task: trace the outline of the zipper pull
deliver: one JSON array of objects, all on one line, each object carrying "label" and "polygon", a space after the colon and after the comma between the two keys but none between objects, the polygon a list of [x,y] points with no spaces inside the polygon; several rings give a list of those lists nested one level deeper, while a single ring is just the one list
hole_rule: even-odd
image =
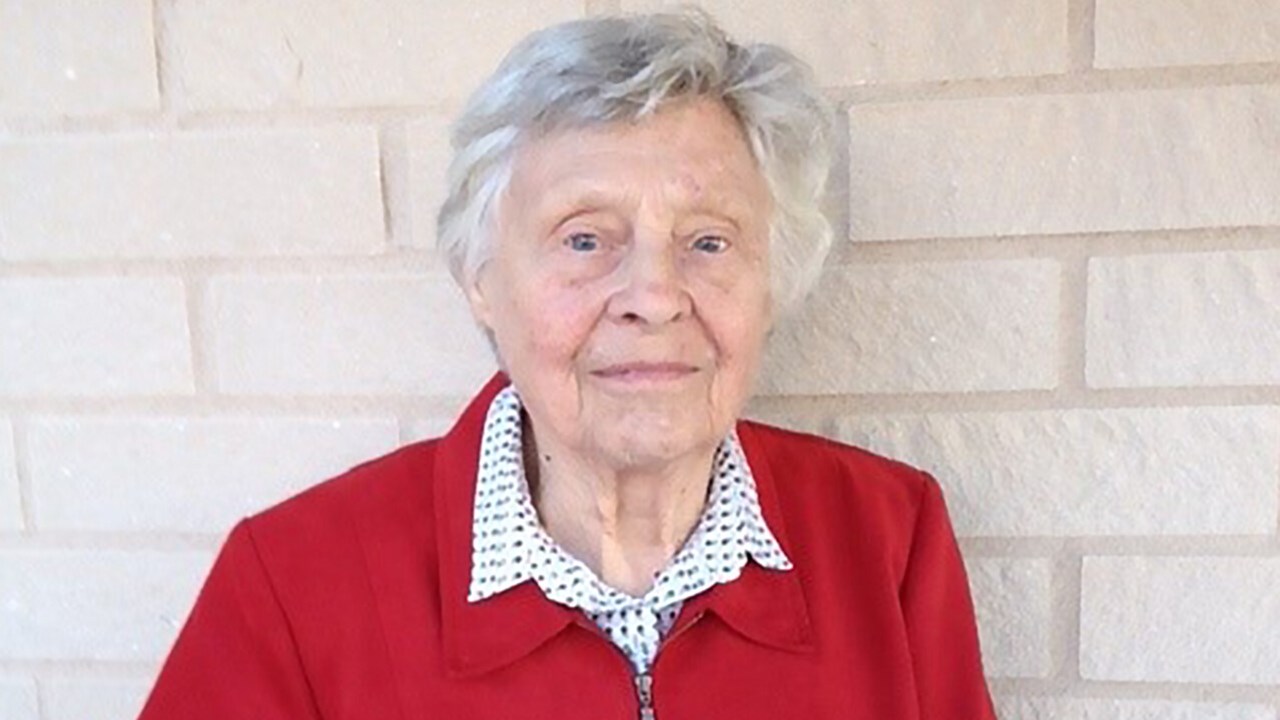
[{"label": "zipper pull", "polygon": [[655,720],[655,713],[652,702],[652,676],[647,673],[642,673],[634,677],[634,681],[639,704],[640,720]]}]

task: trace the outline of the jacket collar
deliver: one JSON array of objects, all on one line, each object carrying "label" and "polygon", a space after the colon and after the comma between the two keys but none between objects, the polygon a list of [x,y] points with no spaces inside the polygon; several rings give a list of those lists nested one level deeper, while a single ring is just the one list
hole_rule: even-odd
[{"label": "jacket collar", "polygon": [[[489,404],[510,379],[499,372],[483,387],[439,445],[434,468],[437,540],[440,556],[443,649],[447,669],[455,676],[477,676],[521,659],[572,624],[591,625],[580,612],[547,600],[532,580],[476,603],[468,603],[474,497],[483,427]],[[768,570],[749,562],[736,581],[720,584],[686,602],[672,634],[706,611],[714,614],[739,633],[760,644],[795,652],[813,650],[812,630],[799,579],[802,567],[783,572]],[[739,423],[739,436],[756,482],[764,519],[794,564],[800,559],[787,539],[776,485],[757,431],[751,423]]]},{"label": "jacket collar", "polygon": [[[765,446],[767,442],[754,422],[740,421],[737,425],[738,435],[756,484],[764,520],[793,564],[793,569],[788,571],[771,570],[754,563],[747,563],[737,581],[715,585],[703,594],[689,600],[681,614],[682,621],[705,610],[714,614],[740,634],[758,643],[778,649],[800,653],[812,652],[815,648],[812,628],[800,578],[808,569],[804,564],[806,556],[798,552],[787,533],[778,488]],[[679,621],[673,633],[681,628]]]}]

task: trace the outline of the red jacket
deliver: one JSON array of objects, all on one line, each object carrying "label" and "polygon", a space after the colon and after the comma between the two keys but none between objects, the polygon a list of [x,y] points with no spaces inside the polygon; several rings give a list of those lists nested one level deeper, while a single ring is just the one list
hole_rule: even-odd
[{"label": "red jacket", "polygon": [[[410,720],[482,718],[637,719],[638,703],[629,662],[582,613],[547,601],[531,581],[474,605],[468,603],[472,505],[480,436],[489,401],[506,381],[499,375],[479,394],[446,437],[404,447],[238,523],[227,539],[141,715],[141,720]],[[759,489],[764,517],[796,567],[779,573],[748,563],[739,579],[687,600],[652,669],[653,702],[657,720],[755,719],[986,720],[995,718],[985,685],[967,581],[938,485],[918,470],[827,440],[742,421],[738,432]]]}]

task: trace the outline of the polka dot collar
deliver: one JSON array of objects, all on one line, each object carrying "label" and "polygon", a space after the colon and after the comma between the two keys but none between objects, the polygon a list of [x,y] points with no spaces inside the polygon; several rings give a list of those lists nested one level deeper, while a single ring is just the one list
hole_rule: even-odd
[{"label": "polka dot collar", "polygon": [[661,638],[673,624],[683,601],[717,584],[735,581],[749,557],[763,567],[783,571],[793,567],[763,519],[754,481],[735,433],[731,433],[716,450],[707,502],[694,532],[656,579],[652,588],[639,598],[605,584],[592,570],[553,541],[538,521],[524,473],[521,440],[521,402],[513,386],[508,386],[495,397],[489,408],[483,432],[474,507],[471,580],[467,600],[475,603],[531,579],[549,600],[585,611],[628,657],[637,672],[647,672]]}]

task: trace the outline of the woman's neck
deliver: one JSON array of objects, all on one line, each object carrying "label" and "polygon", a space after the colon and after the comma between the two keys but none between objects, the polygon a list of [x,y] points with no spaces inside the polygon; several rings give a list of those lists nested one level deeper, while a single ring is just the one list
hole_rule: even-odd
[{"label": "woman's neck", "polygon": [[697,524],[705,504],[715,448],[711,447],[672,460],[660,466],[636,468],[615,468],[598,466],[564,449],[540,446],[533,450],[532,434],[526,433],[525,467],[534,504],[546,532],[569,553],[586,564],[604,583],[637,597],[650,590],[657,574],[667,565]]}]

